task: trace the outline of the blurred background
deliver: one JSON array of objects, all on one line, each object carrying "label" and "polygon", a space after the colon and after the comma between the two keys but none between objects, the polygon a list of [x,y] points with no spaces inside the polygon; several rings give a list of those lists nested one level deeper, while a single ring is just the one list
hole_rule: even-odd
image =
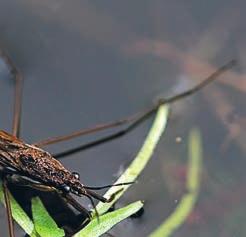
[{"label": "blurred background", "polygon": [[[184,224],[172,235],[176,237],[193,236],[214,236],[219,237],[246,236],[246,208],[244,203],[246,198],[245,151],[246,130],[245,105],[246,79],[245,72],[246,60],[245,1],[236,0],[198,1],[157,0],[147,1],[101,1],[30,0],[14,1],[0,0],[0,47],[7,51],[25,77],[25,82],[23,103],[22,138],[28,142],[35,142],[51,136],[64,135],[73,131],[130,115],[149,106],[159,98],[175,94],[190,87],[210,74],[220,66],[233,59],[237,59],[240,63],[216,82],[197,94],[172,105],[172,112],[167,129],[157,148],[151,161],[139,178],[137,183],[117,202],[117,208],[140,199],[145,201],[145,214],[137,219],[127,219],[109,232],[118,237],[133,236],[138,237],[147,236],[156,228],[172,213],[181,197],[186,191],[184,187],[187,161],[187,135],[192,127],[198,127],[201,131],[204,144],[204,158],[201,188],[198,201],[193,211]],[[111,184],[134,158],[143,142],[152,122],[151,118],[129,134],[112,142],[72,155],[61,160],[66,167],[81,174],[82,183],[92,186]],[[11,123],[13,96],[13,82],[5,65],[0,60],[0,119],[1,129],[11,132]],[[108,133],[105,132],[46,147],[49,152],[56,153],[85,143]],[[7,236],[5,211],[1,205],[0,214],[0,227],[2,236]],[[24,236],[23,232],[17,226],[17,236]],[[82,204],[89,206],[85,199],[79,199]],[[175,142],[177,137],[183,138],[180,143]]]}]

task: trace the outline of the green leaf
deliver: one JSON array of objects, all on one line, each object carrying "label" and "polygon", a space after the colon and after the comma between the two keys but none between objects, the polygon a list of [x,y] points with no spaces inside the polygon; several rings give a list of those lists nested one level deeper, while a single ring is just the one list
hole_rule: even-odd
[{"label": "green leaf", "polygon": [[[130,165],[126,170],[115,183],[115,184],[135,181],[146,165],[150,159],[159,140],[161,136],[165,129],[168,117],[169,107],[168,105],[161,105],[158,110],[156,117],[148,135],[142,147],[136,157]],[[111,203],[105,203],[99,202],[97,206],[97,211],[98,209],[99,214],[102,214],[108,211],[108,210],[122,195],[131,185],[127,185],[123,186],[116,186],[109,189],[103,197],[108,198],[112,195],[116,193],[115,197]]]},{"label": "green leaf", "polygon": [[49,214],[45,208],[41,200],[37,197],[36,197],[32,199],[32,212],[34,223],[35,228],[36,232],[41,236],[39,237],[61,237],[65,236],[64,230],[59,228],[55,222]]},{"label": "green leaf", "polygon": [[[28,235],[31,235],[32,237],[36,237],[37,235],[34,230],[34,225],[32,221],[21,207],[13,197],[10,192],[9,194],[10,199],[12,214],[14,219]],[[5,204],[5,203],[2,184],[0,184],[0,198],[1,202]]]},{"label": "green leaf", "polygon": [[193,129],[190,134],[189,139],[189,150],[188,171],[186,183],[186,188],[188,193],[184,195],[176,208],[172,214],[165,220],[163,224],[158,227],[149,237],[167,237],[172,235],[175,230],[181,226],[187,217],[192,211],[197,200],[200,186],[200,177],[202,166],[202,146],[201,137],[199,131],[195,129]]},{"label": "green leaf", "polygon": [[76,237],[96,237],[100,236],[110,230],[113,226],[135,213],[143,207],[143,203],[141,201],[137,201],[137,202],[131,204],[127,206],[117,210],[113,212],[110,212],[101,216],[100,217],[99,221],[95,218],[82,230],[73,236]]}]

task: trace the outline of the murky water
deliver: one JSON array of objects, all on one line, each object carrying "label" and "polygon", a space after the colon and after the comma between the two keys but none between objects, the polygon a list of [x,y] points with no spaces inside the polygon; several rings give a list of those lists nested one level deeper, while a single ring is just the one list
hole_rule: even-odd
[{"label": "murky water", "polygon": [[[234,58],[240,60],[240,66],[223,76],[221,80],[200,93],[173,106],[173,112],[166,132],[161,140],[153,158],[137,182],[116,205],[119,207],[140,199],[145,201],[145,213],[140,219],[128,219],[117,226],[110,232],[115,236],[148,236],[174,209],[185,190],[184,186],[187,151],[187,137],[191,128],[195,126],[201,129],[204,142],[204,159],[201,192],[195,209],[184,224],[173,236],[246,236],[245,223],[246,213],[244,202],[246,197],[245,186],[245,111],[245,69],[246,61],[244,15],[245,4],[241,1],[152,1],[71,1],[57,0],[8,1],[2,0],[0,4],[0,46],[7,50],[25,76],[22,132],[22,136],[28,143],[52,136],[63,135],[72,131],[126,116],[146,107],[159,97],[183,90],[193,82],[205,77],[217,67]],[[71,170],[80,172],[82,181],[89,185],[101,185],[111,183],[115,180],[115,175],[133,159],[143,142],[151,123],[151,118],[132,132],[122,138],[99,147],[75,154],[61,161]],[[12,84],[4,68],[0,63],[1,74],[0,87],[0,120],[1,128],[10,131],[11,126]],[[93,135],[46,148],[52,152],[58,152],[92,140],[98,136]],[[6,221],[1,207],[1,236],[6,236]],[[181,136],[183,140],[179,145],[175,141],[176,136]],[[22,235],[20,230],[16,236]]]}]

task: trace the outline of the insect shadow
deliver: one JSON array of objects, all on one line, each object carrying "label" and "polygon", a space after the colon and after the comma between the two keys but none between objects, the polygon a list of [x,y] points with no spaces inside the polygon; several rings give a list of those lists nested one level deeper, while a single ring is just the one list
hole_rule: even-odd
[{"label": "insect shadow", "polygon": [[[193,88],[171,97],[165,99],[161,99],[149,108],[119,120],[102,124],[86,129],[79,130],[67,135],[50,138],[30,144],[27,143],[20,138],[23,77],[21,73],[7,54],[2,50],[0,50],[0,57],[4,60],[15,80],[14,107],[12,130],[11,134],[1,130],[0,133],[0,164],[2,176],[4,196],[6,205],[9,233],[10,237],[14,237],[14,228],[9,197],[9,185],[16,185],[22,187],[28,187],[43,192],[49,192],[54,193],[67,203],[84,215],[86,220],[84,224],[91,220],[91,213],[77,201],[75,200],[74,195],[79,197],[83,196],[89,199],[95,211],[97,219],[99,218],[94,201],[94,199],[104,202],[110,202],[115,198],[115,193],[109,198],[104,197],[94,191],[115,186],[133,184],[131,183],[123,183],[98,187],[92,187],[84,185],[80,180],[80,175],[76,172],[72,172],[65,168],[57,159],[109,141],[121,137],[136,127],[140,123],[154,113],[155,113],[159,106],[168,103],[172,103],[192,94],[201,89],[234,65],[235,61],[231,61],[220,68]],[[76,137],[96,132],[124,125],[128,125],[127,127],[118,132],[81,146],[61,153],[52,155],[43,149],[45,146],[63,141],[67,141]]]}]

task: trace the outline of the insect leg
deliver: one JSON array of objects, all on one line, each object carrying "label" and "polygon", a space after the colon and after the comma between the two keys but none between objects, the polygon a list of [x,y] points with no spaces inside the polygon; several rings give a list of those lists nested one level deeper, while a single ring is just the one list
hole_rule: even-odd
[{"label": "insect leg", "polygon": [[33,143],[33,145],[40,147],[41,147],[53,144],[60,142],[65,141],[81,136],[94,133],[108,129],[116,127],[129,123],[138,119],[144,112],[144,114],[148,111],[142,111],[141,114],[139,113],[133,115],[122,119],[120,120],[115,121],[103,124],[100,124],[95,126],[91,128],[84,129],[77,131],[74,132],[68,135],[54,137],[43,140]]},{"label": "insect leg", "polygon": [[20,133],[21,114],[22,100],[23,80],[22,74],[8,55],[8,54],[1,49],[0,50],[0,56],[5,62],[10,69],[11,74],[14,76],[15,80],[15,84],[14,101],[14,112],[12,130],[12,134],[17,137],[19,137]]},{"label": "insect leg", "polygon": [[97,210],[96,206],[93,199],[90,194],[84,193],[83,195],[87,197],[90,201],[93,208],[95,212],[95,216],[96,216],[98,223],[99,221],[99,214]]},{"label": "insect leg", "polygon": [[149,116],[151,115],[149,114],[142,118],[141,119],[134,122],[126,128],[116,132],[109,135],[88,143],[82,145],[77,147],[65,150],[65,151],[54,154],[51,155],[57,159],[63,158],[72,154],[83,151],[83,150],[87,150],[96,146],[101,145],[103,144],[119,138],[123,136],[131,131],[135,128],[144,120]]},{"label": "insect leg", "polygon": [[72,233],[67,236],[70,237],[71,237],[80,230],[86,225],[87,225],[89,221],[90,221],[92,217],[89,211],[85,208],[70,195],[71,194],[65,193],[58,193],[64,200],[65,201],[69,204],[75,209],[79,212],[86,215],[86,217],[84,221],[80,224],[78,228],[75,229]]},{"label": "insect leg", "polygon": [[61,194],[60,196],[66,200],[67,202],[68,203],[78,211],[81,213],[85,213],[85,214],[90,221],[91,217],[91,216],[89,211],[78,202],[69,194]]},{"label": "insect leg", "polygon": [[22,176],[14,173],[8,177],[7,181],[20,186],[26,187],[30,187],[37,190],[45,192],[53,192],[57,190],[53,187],[46,185],[45,185],[26,176]]},{"label": "insect leg", "polygon": [[14,237],[15,236],[14,231],[14,225],[12,215],[11,206],[10,202],[9,191],[7,187],[7,181],[5,177],[3,179],[3,188],[4,196],[6,207],[7,217],[8,223],[9,235],[10,237]]},{"label": "insect leg", "polygon": [[125,124],[134,123],[138,123],[138,122],[143,120],[156,111],[160,105],[170,103],[172,103],[188,96],[200,90],[207,85],[216,79],[223,73],[228,70],[236,64],[235,60],[232,60],[217,70],[198,84],[192,88],[185,91],[179,94],[172,96],[168,98],[161,99],[155,104],[149,108],[143,111],[141,111],[132,115],[119,120],[95,126],[95,127],[90,128],[77,131],[67,135],[54,137],[39,141],[33,144],[33,145],[40,146],[40,147],[60,142],[69,140],[83,135],[95,133],[99,131],[105,130],[111,128],[120,126]]}]

